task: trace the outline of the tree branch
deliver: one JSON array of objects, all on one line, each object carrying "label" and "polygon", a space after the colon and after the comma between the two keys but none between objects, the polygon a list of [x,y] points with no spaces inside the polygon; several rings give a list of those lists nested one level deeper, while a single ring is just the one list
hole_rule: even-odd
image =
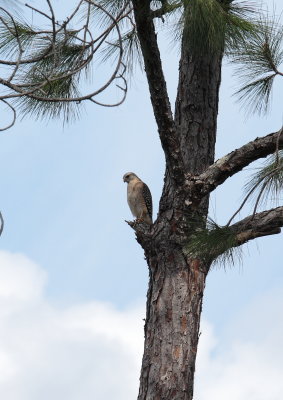
[{"label": "tree branch", "polygon": [[[128,3],[123,6],[118,15],[114,17],[106,8],[92,0],[79,0],[75,10],[62,22],[58,22],[50,0],[46,0],[50,15],[36,8],[26,5],[37,14],[46,18],[51,26],[48,30],[33,29],[26,23],[22,23],[16,20],[11,13],[0,7],[5,16],[0,16],[0,27],[8,38],[0,43],[4,49],[0,63],[6,65],[6,70],[9,74],[7,78],[0,76],[0,86],[3,90],[0,94],[0,102],[7,104],[14,113],[12,123],[0,130],[9,129],[15,122],[16,110],[7,100],[11,99],[17,101],[16,106],[25,113],[35,110],[43,114],[41,110],[48,111],[44,114],[58,116],[62,111],[64,119],[70,109],[68,105],[88,100],[96,104],[107,107],[114,107],[120,105],[125,99],[127,92],[127,83],[125,77],[126,68],[123,59],[123,43],[120,22],[127,17],[131,10]],[[116,39],[117,56],[115,62],[111,64],[111,76],[105,75],[104,82],[99,81],[99,87],[82,95],[76,88],[82,71],[87,71],[91,63],[97,66],[98,60],[96,56],[103,46],[108,47],[107,39],[114,36]],[[90,30],[90,7],[107,16],[107,24],[102,31]],[[121,92],[121,97],[111,104],[97,100],[97,96],[115,84]],[[81,12],[84,5],[88,6],[86,15],[82,19]],[[70,27],[71,20],[76,26],[76,31]],[[14,52],[18,58],[10,60],[6,58],[14,58]],[[15,52],[12,43],[16,49]]]},{"label": "tree branch", "polygon": [[254,215],[249,216],[231,226],[231,229],[235,230],[237,245],[239,246],[253,239],[260,237],[276,234],[280,233],[283,226],[283,206],[261,212]]},{"label": "tree branch", "polygon": [[164,1],[163,3],[162,1],[162,6],[159,8],[155,10],[151,11],[151,17],[154,18],[163,18],[163,16],[183,6],[183,4],[182,2],[173,4],[171,4],[166,1]]},{"label": "tree branch", "polygon": [[151,98],[151,100],[162,146],[165,154],[166,161],[172,176],[178,181],[183,181],[183,175],[182,162],[180,152],[180,146],[173,117],[162,66],[154,25],[151,14],[150,1],[138,0],[133,0],[133,5],[137,31],[141,47]]},{"label": "tree branch", "polygon": [[190,175],[186,177],[188,189],[190,193],[191,202],[198,201],[203,197],[214,190],[228,178],[240,171],[251,163],[259,159],[267,156],[273,153],[278,149],[283,149],[283,127],[278,132],[272,133],[268,135],[254,140],[231,152],[218,160],[213,164],[203,173],[201,175],[195,176]]}]

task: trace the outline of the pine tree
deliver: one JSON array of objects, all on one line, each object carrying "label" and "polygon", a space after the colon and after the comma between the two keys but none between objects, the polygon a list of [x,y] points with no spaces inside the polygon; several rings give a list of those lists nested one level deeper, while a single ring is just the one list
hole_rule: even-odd
[{"label": "pine tree", "polygon": [[[251,112],[267,112],[274,81],[283,75],[280,69],[283,59],[282,43],[283,31],[279,21],[263,12],[257,4],[232,0],[98,0],[80,0],[71,15],[62,22],[57,21],[51,0],[46,0],[47,11],[28,6],[50,24],[48,30],[33,26],[22,20],[10,10],[2,8],[0,12],[0,38],[1,64],[5,66],[5,73],[0,82],[4,90],[0,98],[12,111],[12,121],[6,129],[15,123],[17,112],[39,116],[62,117],[69,121],[78,114],[84,100],[103,106],[118,106],[126,99],[128,75],[134,74],[134,62],[140,63],[144,68],[149,88],[151,102],[166,163],[163,192],[160,200],[157,220],[149,227],[145,224],[128,224],[134,229],[137,240],[144,250],[150,275],[147,299],[147,312],[145,324],[145,343],[138,400],[192,400],[202,301],[207,274],[216,260],[222,264],[233,261],[238,248],[245,243],[259,237],[280,233],[283,222],[283,206],[261,211],[257,211],[264,198],[277,197],[283,186],[283,138],[282,129],[250,142],[215,161],[215,150],[222,61],[227,58],[236,65],[241,84],[237,94]],[[224,227],[208,218],[209,195],[227,179],[260,158],[266,158],[266,165],[251,178],[244,201]],[[174,114],[170,105],[156,33],[161,29],[168,29],[180,51],[179,78]],[[98,87],[85,94],[81,92],[83,80],[98,61],[107,63],[110,59],[113,69],[109,78]],[[233,221],[251,197],[254,202],[253,213],[241,220]],[[115,83],[122,97],[112,104],[105,102],[100,96],[113,96],[112,87]]]}]

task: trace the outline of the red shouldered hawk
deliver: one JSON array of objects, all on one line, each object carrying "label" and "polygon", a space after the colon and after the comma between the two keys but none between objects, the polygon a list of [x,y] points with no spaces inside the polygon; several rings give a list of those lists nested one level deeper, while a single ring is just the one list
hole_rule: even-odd
[{"label": "red shouldered hawk", "polygon": [[131,211],[133,215],[137,220],[137,222],[145,222],[148,224],[152,224],[152,197],[150,191],[148,187],[141,179],[137,177],[137,175],[132,172],[127,172],[123,177],[123,181],[128,183],[127,192],[127,200]]}]

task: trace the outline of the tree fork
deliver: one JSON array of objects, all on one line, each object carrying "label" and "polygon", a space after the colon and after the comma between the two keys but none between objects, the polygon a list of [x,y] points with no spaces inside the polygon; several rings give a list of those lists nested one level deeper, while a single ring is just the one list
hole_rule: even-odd
[{"label": "tree fork", "polygon": [[138,400],[192,400],[193,396],[194,375],[198,341],[202,302],[206,278],[210,265],[205,265],[201,259],[194,259],[186,254],[184,249],[196,227],[202,227],[207,216],[209,199],[206,195],[196,204],[185,202],[190,196],[191,189],[185,181],[186,174],[200,174],[214,162],[214,157],[217,122],[219,89],[221,78],[221,64],[223,55],[221,51],[211,54],[193,55],[183,39],[179,75],[179,80],[174,119],[172,114],[161,62],[154,25],[152,20],[149,1],[134,0],[133,5],[138,36],[140,41],[153,109],[166,161],[166,168],[164,184],[157,220],[148,232],[136,228],[137,239],[145,251],[150,277],[147,299],[147,311],[145,327],[145,341]]}]

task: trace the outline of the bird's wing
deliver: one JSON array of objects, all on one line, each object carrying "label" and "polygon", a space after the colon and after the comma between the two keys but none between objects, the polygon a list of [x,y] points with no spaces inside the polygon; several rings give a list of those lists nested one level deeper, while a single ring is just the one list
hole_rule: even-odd
[{"label": "bird's wing", "polygon": [[143,195],[145,202],[148,213],[150,217],[151,219],[152,217],[153,207],[152,202],[152,198],[151,193],[148,187],[144,182],[143,185]]}]

